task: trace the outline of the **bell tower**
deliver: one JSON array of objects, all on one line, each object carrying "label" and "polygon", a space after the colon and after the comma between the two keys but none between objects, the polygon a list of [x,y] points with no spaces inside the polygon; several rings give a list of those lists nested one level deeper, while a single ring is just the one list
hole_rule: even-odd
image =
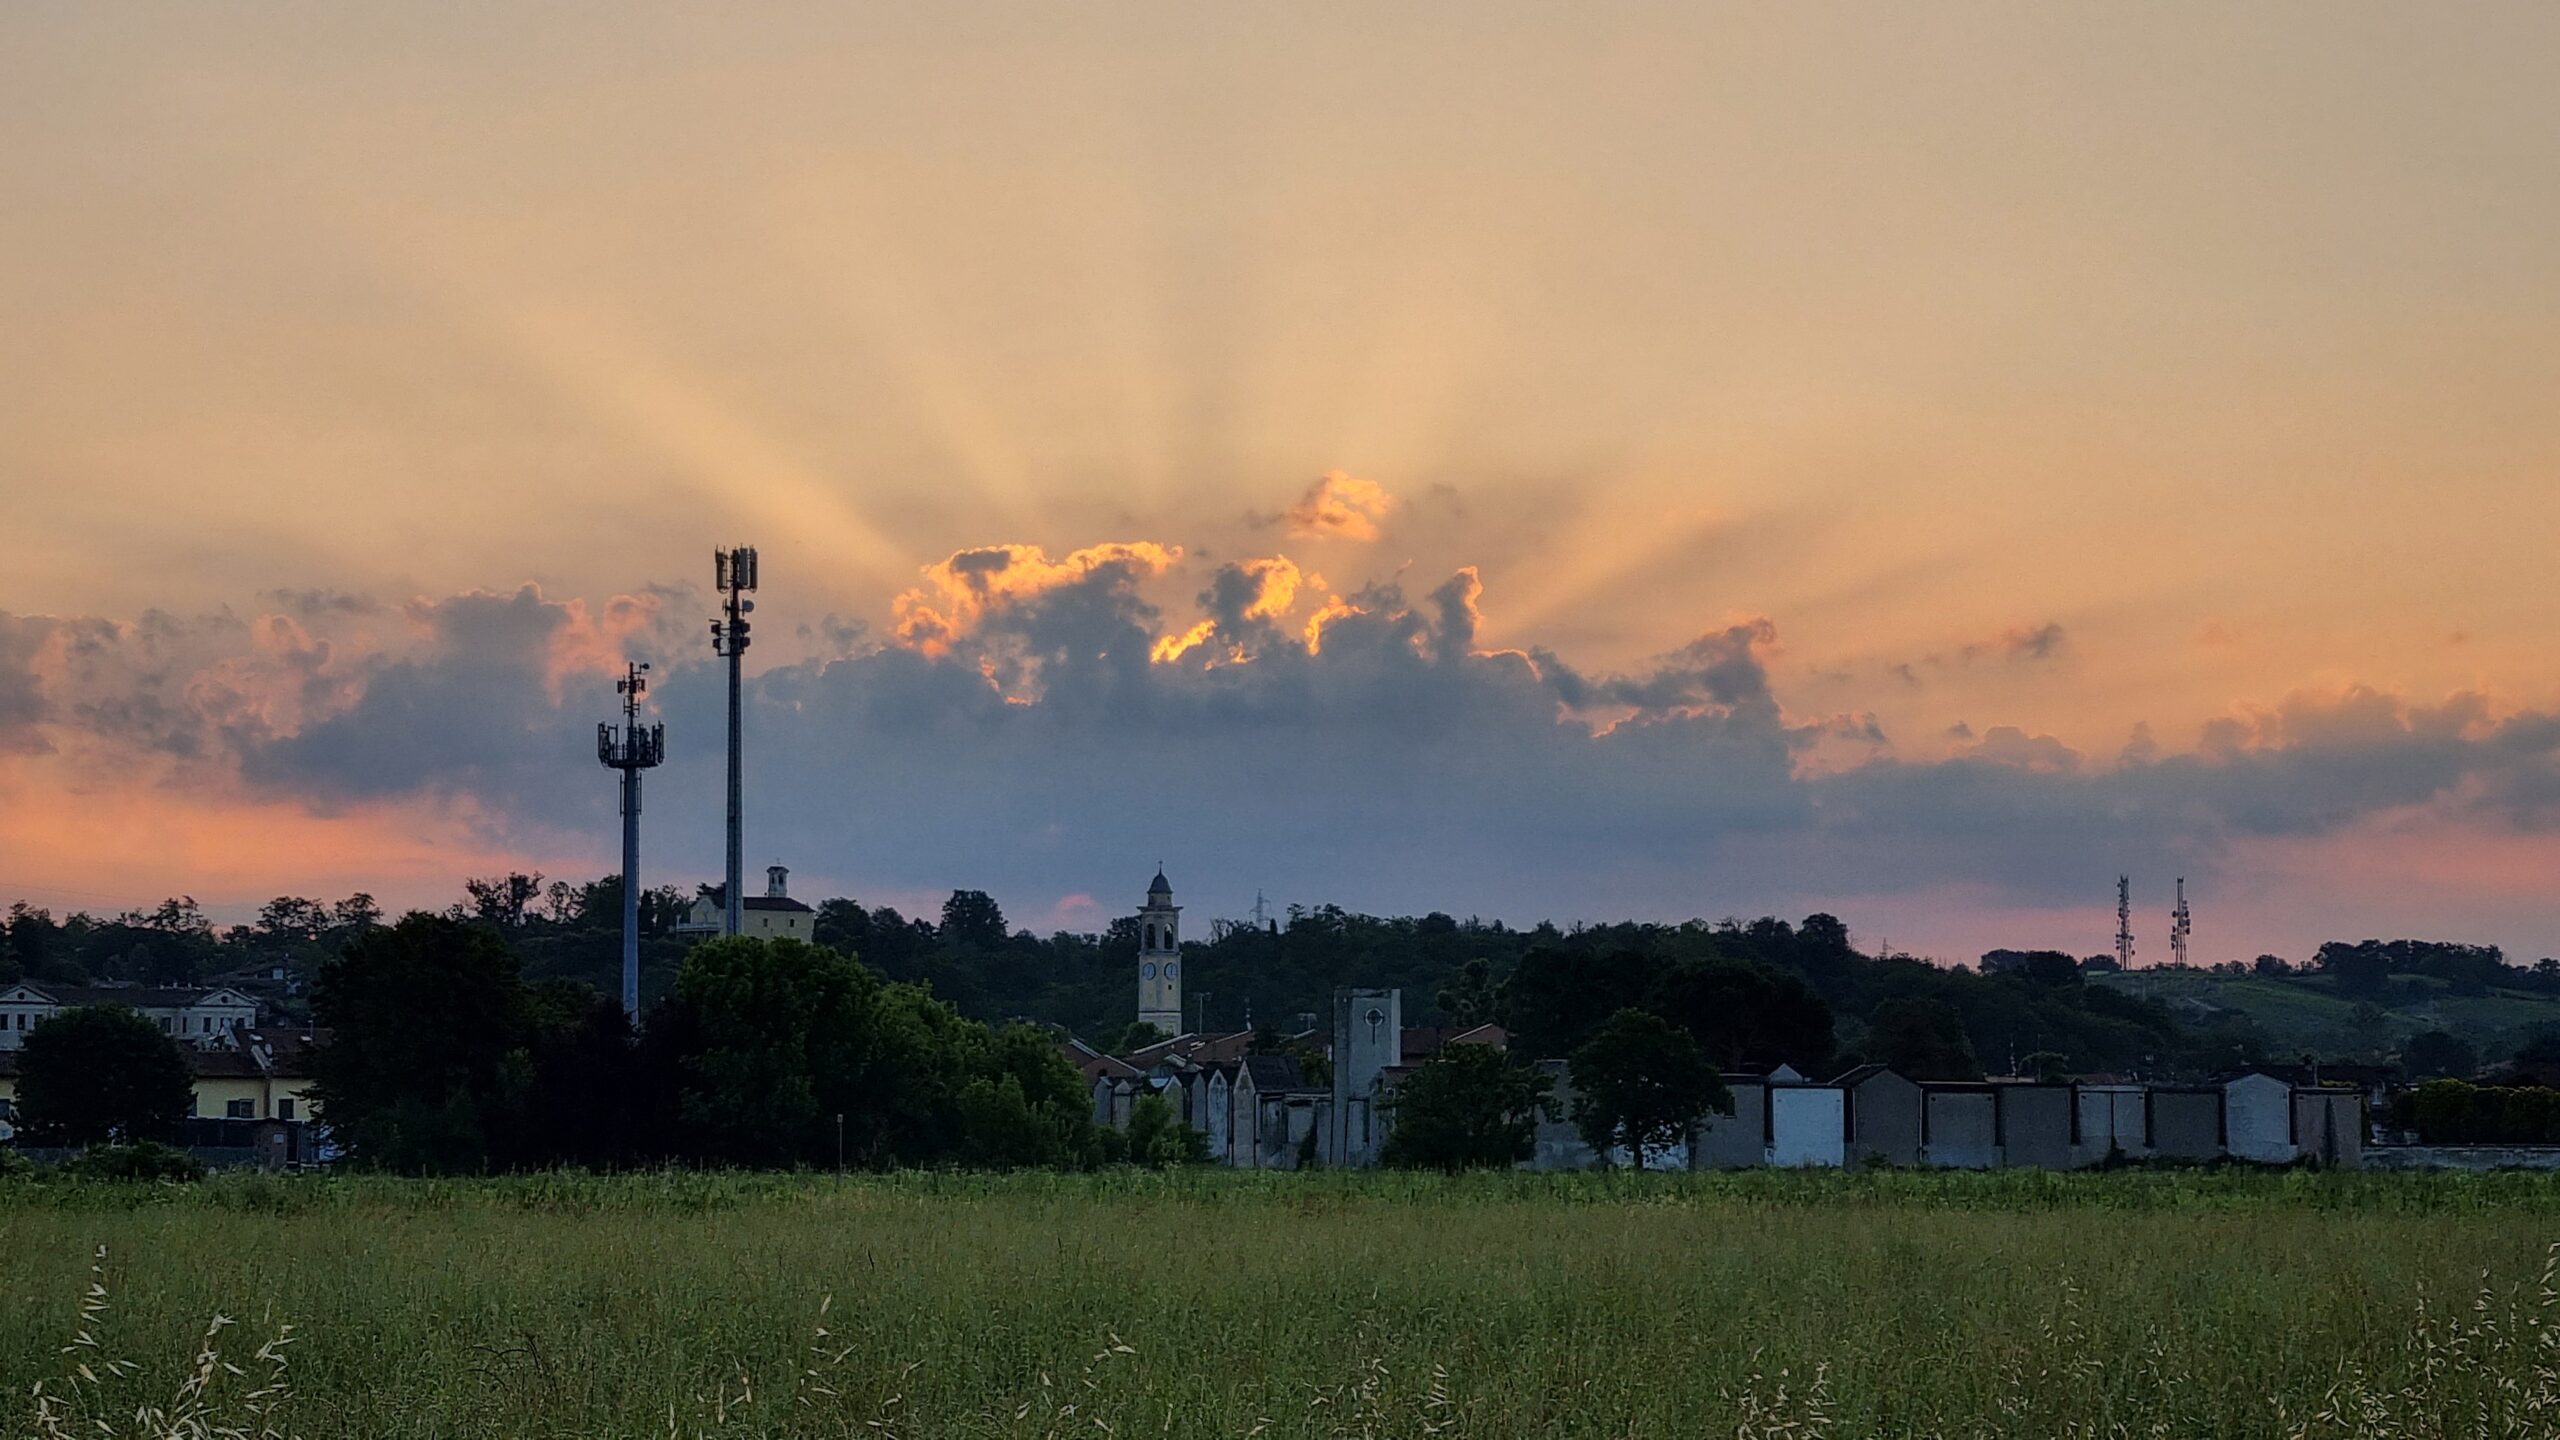
[{"label": "bell tower", "polygon": [[1138,1021],[1154,1026],[1168,1036],[1184,1033],[1178,928],[1180,907],[1174,904],[1171,886],[1160,868],[1149,888],[1144,906],[1139,913],[1139,986]]}]

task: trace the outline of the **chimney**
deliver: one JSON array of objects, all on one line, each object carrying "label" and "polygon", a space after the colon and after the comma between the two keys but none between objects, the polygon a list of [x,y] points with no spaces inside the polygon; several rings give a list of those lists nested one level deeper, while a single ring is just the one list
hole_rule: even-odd
[{"label": "chimney", "polygon": [[767,867],[768,885],[766,894],[768,898],[787,898],[787,867],[777,864]]}]

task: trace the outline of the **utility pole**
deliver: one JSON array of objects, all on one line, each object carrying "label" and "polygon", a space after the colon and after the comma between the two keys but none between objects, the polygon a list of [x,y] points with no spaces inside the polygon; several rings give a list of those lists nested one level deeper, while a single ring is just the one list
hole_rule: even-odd
[{"label": "utility pole", "polygon": [[624,714],[622,727],[600,722],[598,729],[599,761],[621,775],[622,857],[622,1002],[627,1016],[636,1023],[639,1013],[639,832],[642,803],[642,771],[659,765],[664,757],[663,724],[640,727],[637,717],[648,664],[627,664],[626,677],[616,683]]},{"label": "utility pole", "polygon": [[722,598],[723,618],[711,622],[715,654],[727,659],[727,776],[726,855],[723,934],[733,936],[742,932],[743,920],[742,751],[742,656],[750,642],[751,624],[744,618],[755,606],[745,595],[757,588],[757,552],[752,546],[715,551],[715,585]]}]

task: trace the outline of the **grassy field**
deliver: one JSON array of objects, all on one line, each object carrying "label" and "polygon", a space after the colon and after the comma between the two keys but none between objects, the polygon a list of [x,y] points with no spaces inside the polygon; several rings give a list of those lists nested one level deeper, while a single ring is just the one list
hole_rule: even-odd
[{"label": "grassy field", "polygon": [[[2560,1433],[2560,1334],[2545,1249],[2560,1233],[2560,1187],[2546,1177],[2125,1172],[2072,1175],[1395,1176],[549,1177],[483,1182],[232,1179],[191,1189],[11,1184],[0,1195],[0,1434],[133,1434],[136,1405],[180,1403],[210,1316],[231,1319],[198,1404],[227,1422],[281,1399],[245,1432],[366,1437],[729,1435],[995,1436],[2536,1435]],[[36,1383],[111,1420],[40,1419]],[[252,1353],[290,1325],[282,1370]],[[82,1305],[100,1246],[103,1302]],[[106,1384],[64,1383],[80,1362]]]}]

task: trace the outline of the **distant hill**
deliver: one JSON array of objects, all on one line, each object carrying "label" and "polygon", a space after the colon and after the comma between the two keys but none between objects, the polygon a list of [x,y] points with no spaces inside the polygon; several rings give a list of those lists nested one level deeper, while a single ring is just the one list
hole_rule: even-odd
[{"label": "distant hill", "polygon": [[2441,1029],[2466,1039],[2486,1064],[2507,1059],[2533,1030],[2560,1026],[2560,996],[2492,986],[2471,994],[2456,994],[2452,984],[2423,977],[2403,977],[2383,999],[2356,999],[2340,995],[2336,978],[2322,974],[2271,976],[2218,974],[2204,971],[2138,970],[2089,975],[2090,982],[2165,1005],[2184,1025],[2202,1027],[2237,1016],[2265,1032],[2268,1053],[2282,1058],[2307,1053],[2335,1059],[2384,1060],[2395,1054],[2411,1034]]}]

